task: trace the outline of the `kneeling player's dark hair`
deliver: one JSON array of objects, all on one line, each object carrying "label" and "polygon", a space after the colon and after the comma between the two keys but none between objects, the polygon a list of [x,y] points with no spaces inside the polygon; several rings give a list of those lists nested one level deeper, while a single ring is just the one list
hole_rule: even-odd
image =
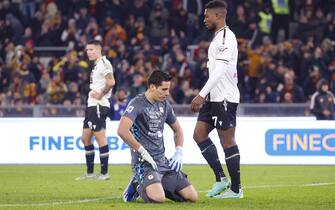
[{"label": "kneeling player's dark hair", "polygon": [[151,84],[155,85],[157,87],[161,85],[163,81],[167,82],[171,81],[172,77],[168,74],[164,72],[159,70],[156,70],[154,71],[150,74],[147,84],[149,88]]}]

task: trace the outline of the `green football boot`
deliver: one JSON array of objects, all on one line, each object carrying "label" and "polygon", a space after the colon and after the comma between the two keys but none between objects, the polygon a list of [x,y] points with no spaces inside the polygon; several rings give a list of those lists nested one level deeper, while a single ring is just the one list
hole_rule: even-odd
[{"label": "green football boot", "polygon": [[224,177],[225,178],[222,178],[220,182],[215,182],[213,185],[212,189],[207,193],[207,197],[213,197],[220,194],[221,193],[228,189],[231,185],[231,183],[228,178]]}]

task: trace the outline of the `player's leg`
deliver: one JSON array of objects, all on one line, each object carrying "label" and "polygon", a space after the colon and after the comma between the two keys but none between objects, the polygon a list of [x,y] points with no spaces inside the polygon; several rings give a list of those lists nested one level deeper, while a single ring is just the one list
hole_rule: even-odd
[{"label": "player's leg", "polygon": [[190,185],[186,187],[179,191],[178,192],[186,201],[191,202],[196,202],[198,199],[198,194],[194,187],[192,186],[194,185]]},{"label": "player's leg", "polygon": [[208,135],[213,128],[207,123],[202,121],[197,121],[194,131],[194,133],[193,137],[197,144],[200,149],[203,156],[206,160],[209,165],[212,169],[215,175],[216,180],[217,182],[221,181],[221,178],[225,176],[223,170],[221,163],[218,156],[217,149]]},{"label": "player's leg", "polygon": [[105,130],[104,129],[102,130],[93,132],[96,140],[99,146],[99,153],[101,167],[101,171],[100,172],[101,178],[105,176],[103,175],[107,176],[103,179],[109,179],[108,172],[108,168],[109,152],[109,148],[107,143]]},{"label": "player's leg", "polygon": [[165,193],[166,197],[174,201],[179,202],[196,202],[198,198],[198,193],[188,180],[186,174],[180,171],[181,172],[170,171],[164,175],[162,179],[162,183]]},{"label": "player's leg", "polygon": [[91,141],[91,139],[93,135],[92,131],[90,129],[84,128],[82,132],[82,138],[81,138],[83,145],[84,143],[85,153],[86,164],[87,168],[86,173],[82,176],[75,179],[77,180],[86,179],[95,179],[96,177],[94,173],[94,160],[95,154],[94,147]]},{"label": "player's leg", "polygon": [[135,174],[137,181],[138,179],[139,184],[137,188],[137,191],[144,202],[153,203],[163,203],[165,200],[165,193],[161,183],[162,177],[162,175],[156,171],[152,169],[152,168],[149,164],[145,163],[141,170],[136,170]]},{"label": "player's leg", "polygon": [[[151,202],[157,203],[161,203],[165,202],[165,195],[164,190],[161,184],[162,183],[153,183],[155,184],[148,185],[145,189],[145,197]],[[146,202],[146,199],[145,200]]]},{"label": "player's leg", "polygon": [[217,129],[224,151],[226,164],[230,175],[232,184],[231,185],[231,190],[237,193],[239,192],[240,186],[240,155],[238,147],[235,140],[235,127],[231,128],[229,128],[225,130]]},{"label": "player's leg", "polygon": [[97,114],[95,119],[93,123],[94,123],[93,129],[93,134],[99,146],[101,168],[101,172],[99,177],[97,178],[104,180],[105,180],[109,179],[108,170],[109,151],[109,147],[107,143],[106,136],[106,119],[109,109],[108,107],[105,107],[97,105]]},{"label": "player's leg", "polygon": [[199,113],[198,120],[195,127],[193,137],[201,151],[202,154],[205,159],[214,172],[216,181],[213,186],[211,191],[206,195],[211,197],[220,193],[224,191],[228,186],[229,188],[229,183],[225,176],[221,163],[218,156],[217,149],[208,135],[214,128],[213,124],[213,120],[211,114],[211,107],[209,102],[205,102],[207,103],[201,108]]},{"label": "player's leg", "polygon": [[231,180],[231,185],[230,189],[223,194],[219,196],[223,197],[243,197],[243,192],[241,191],[240,174],[240,155],[238,147],[236,143],[235,137],[236,115],[237,104],[229,103],[229,101],[227,106],[223,112],[223,119],[222,128],[217,128],[217,132],[219,136],[221,144],[224,150],[226,163]]},{"label": "player's leg", "polygon": [[95,150],[91,140],[93,135],[93,133],[90,127],[91,124],[88,122],[90,122],[91,114],[92,116],[90,107],[87,107],[85,111],[85,118],[83,123],[83,127],[81,140],[84,146],[85,150],[86,165],[87,167],[86,178],[90,178],[88,177],[94,178],[93,175],[94,177],[93,171],[94,173],[94,164]]},{"label": "player's leg", "polygon": [[84,128],[82,134],[82,139],[81,137],[82,142],[84,145],[85,150],[85,154],[87,169],[87,174],[93,174],[94,170],[94,162],[95,152],[94,147],[91,141],[91,139],[93,135],[92,131],[90,129]]}]

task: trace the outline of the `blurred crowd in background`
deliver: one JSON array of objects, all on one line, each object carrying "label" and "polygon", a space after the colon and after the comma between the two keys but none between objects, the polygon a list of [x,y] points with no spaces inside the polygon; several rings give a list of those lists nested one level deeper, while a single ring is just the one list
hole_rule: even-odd
[{"label": "blurred crowd in background", "polygon": [[[97,39],[102,40],[104,53],[113,64],[116,83],[112,100],[113,105],[121,106],[137,94],[146,90],[146,78],[153,70],[158,69],[169,72],[173,77],[169,101],[176,104],[188,104],[206,82],[208,75],[206,67],[207,59],[207,50],[214,33],[205,29],[203,22],[203,9],[208,0],[51,0],[2,0],[0,4],[0,105],[15,105],[19,104],[42,105],[48,104],[81,105],[85,104],[88,91],[90,69],[92,65],[85,56],[85,46],[88,40]],[[242,103],[305,103],[317,89],[317,82],[323,77],[328,81],[330,90],[334,93],[335,89],[335,0],[228,0],[228,11],[227,24],[236,34],[239,44],[238,77]],[[36,47],[63,46],[67,49],[63,54],[45,55],[36,51]]]}]

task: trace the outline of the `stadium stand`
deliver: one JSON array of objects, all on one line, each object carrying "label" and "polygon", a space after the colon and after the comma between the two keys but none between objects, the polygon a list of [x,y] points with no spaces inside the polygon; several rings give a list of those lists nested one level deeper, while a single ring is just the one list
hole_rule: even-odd
[{"label": "stadium stand", "polygon": [[[74,0],[5,0],[0,2],[0,106],[9,108],[0,110],[1,116],[14,116],[18,113],[29,116],[33,114],[34,110],[19,107],[45,106],[54,105],[55,109],[49,109],[47,114],[40,110],[38,116],[63,116],[56,106],[65,105],[81,106],[86,103],[90,64],[85,57],[84,47],[88,40],[95,39],[103,40],[104,52],[113,64],[117,84],[116,89],[120,88],[127,89],[130,97],[145,90],[146,76],[156,68],[169,72],[173,77],[170,101],[175,104],[188,104],[198,92],[206,78],[207,48],[212,35],[204,29],[202,12],[206,1],[176,0],[92,0],[88,1]],[[283,103],[287,104],[306,103],[317,89],[317,83],[322,78],[327,78],[330,83],[330,90],[335,93],[335,2],[331,0],[291,0],[285,17],[288,21],[286,25],[278,24],[278,15],[276,9],[276,0],[229,0],[228,24],[239,38],[239,58],[238,69],[242,103]],[[81,116],[82,110],[78,109],[73,115]]]}]

